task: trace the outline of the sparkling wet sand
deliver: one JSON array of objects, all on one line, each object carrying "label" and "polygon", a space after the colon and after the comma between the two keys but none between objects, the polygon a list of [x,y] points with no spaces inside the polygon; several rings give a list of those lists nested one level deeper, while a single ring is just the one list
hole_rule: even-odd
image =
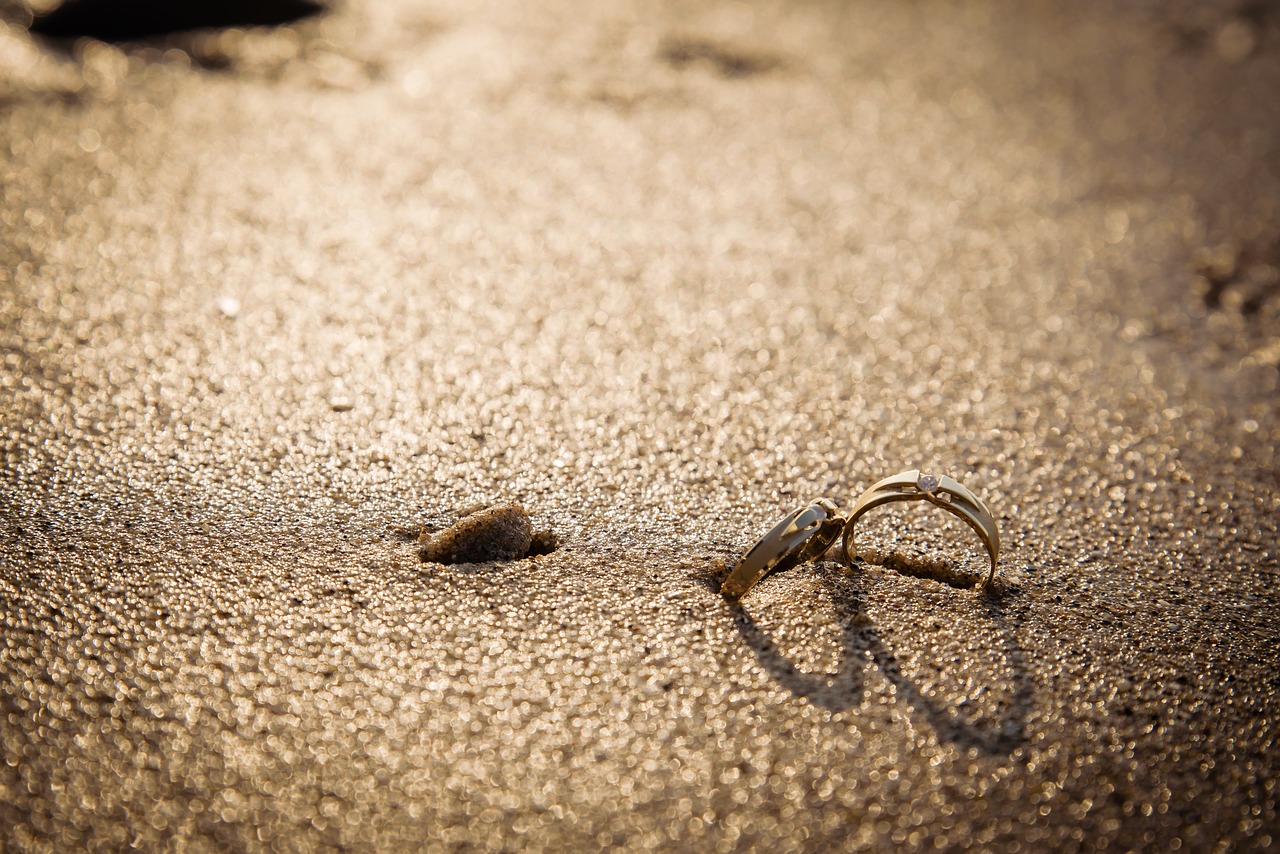
[{"label": "sparkling wet sand", "polygon": [[[0,51],[0,850],[283,850],[1265,850],[1280,844],[1276,418],[1280,356],[1280,14],[1274,4],[770,2],[466,3],[401,1],[267,30],[174,36],[123,48],[85,41],[68,57],[4,24]],[[998,514],[1005,548],[993,591],[974,589],[986,556],[960,522],[900,504],[866,519],[862,563],[808,565],[766,580],[736,608],[716,594],[718,577],[783,512],[817,494],[849,501],[879,477],[917,467],[958,477]],[[444,566],[419,562],[414,534],[444,528],[472,504],[518,500],[560,548],[522,561]]]}]

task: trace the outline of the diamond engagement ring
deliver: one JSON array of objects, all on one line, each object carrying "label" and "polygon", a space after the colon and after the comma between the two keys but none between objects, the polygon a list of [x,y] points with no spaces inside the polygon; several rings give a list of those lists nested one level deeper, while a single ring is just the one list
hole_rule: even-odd
[{"label": "diamond engagement ring", "polygon": [[881,480],[871,486],[856,502],[845,521],[842,539],[842,549],[845,562],[852,566],[850,545],[853,530],[859,518],[874,508],[895,502],[925,500],[958,516],[977,532],[990,558],[990,569],[981,589],[989,587],[994,576],[1000,548],[999,532],[994,517],[983,501],[967,488],[950,477],[922,473],[917,470],[910,470]]},{"label": "diamond engagement ring", "polygon": [[821,556],[829,550],[844,527],[846,520],[835,503],[822,497],[794,510],[785,516],[740,559],[721,585],[721,594],[735,600],[740,598],[770,572],[784,570]]}]

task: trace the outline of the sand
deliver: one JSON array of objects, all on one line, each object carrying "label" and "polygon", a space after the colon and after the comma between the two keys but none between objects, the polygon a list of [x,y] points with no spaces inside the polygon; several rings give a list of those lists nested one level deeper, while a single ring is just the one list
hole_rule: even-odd
[{"label": "sand", "polygon": [[[772,2],[465,3],[400,0],[268,30],[214,31],[115,46],[86,40],[66,53],[32,41],[12,13],[0,41],[0,845],[5,850],[810,850],[1264,850],[1279,845],[1278,512],[1280,13],[1267,4]],[[914,467],[955,476],[993,507],[1004,543],[994,589],[978,591],[986,553],[960,521],[915,505],[882,509],[859,525],[860,563],[818,562],[767,578],[736,607],[716,593],[722,574],[779,516],[821,494],[847,503],[878,478]],[[521,561],[424,564],[408,531],[445,529],[471,505],[519,502],[559,548]]]}]

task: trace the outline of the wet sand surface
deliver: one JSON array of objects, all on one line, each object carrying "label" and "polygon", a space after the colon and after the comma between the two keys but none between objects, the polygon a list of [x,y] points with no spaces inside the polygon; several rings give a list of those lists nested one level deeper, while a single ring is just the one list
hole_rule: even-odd
[{"label": "wet sand surface", "polygon": [[[0,847],[15,850],[594,850],[1263,850],[1280,844],[1276,418],[1280,355],[1280,13],[1273,4],[830,3],[403,3],[338,10],[279,30],[214,31],[59,52],[5,23],[0,42]],[[785,511],[818,494],[848,502],[879,477],[915,467],[953,475],[982,495],[998,516],[1005,547],[993,590],[976,590],[986,555],[961,522],[903,504],[866,518],[854,568],[829,560],[767,578],[736,607],[716,594],[724,570]],[[443,565],[418,560],[418,529],[443,530],[473,505],[517,500],[560,547],[520,561]]]}]

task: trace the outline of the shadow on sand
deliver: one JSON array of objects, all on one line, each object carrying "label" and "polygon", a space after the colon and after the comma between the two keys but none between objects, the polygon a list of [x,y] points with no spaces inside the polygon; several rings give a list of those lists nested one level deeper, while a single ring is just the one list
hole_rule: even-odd
[{"label": "shadow on sand", "polygon": [[[831,563],[813,566],[822,574],[824,589],[839,625],[840,663],[833,672],[804,672],[796,667],[750,613],[751,603],[732,603],[735,626],[769,674],[786,690],[830,711],[844,711],[858,706],[863,700],[867,664],[880,669],[912,711],[936,732],[940,738],[966,747],[972,746],[992,755],[1009,754],[1023,743],[1032,687],[1026,672],[1025,652],[1017,645],[1016,638],[1023,610],[1019,605],[1023,594],[1017,586],[997,583],[987,591],[968,594],[980,597],[986,616],[998,627],[1003,643],[1002,654],[1013,676],[1007,684],[990,686],[993,691],[1009,691],[1008,702],[1000,704],[1009,710],[998,720],[967,715],[963,698],[957,704],[926,694],[903,673],[896,654],[866,613],[864,599],[869,586],[863,575],[842,573]],[[906,575],[927,575],[928,567],[907,567]]]},{"label": "shadow on sand", "polygon": [[178,2],[163,0],[69,0],[46,15],[36,18],[30,28],[32,33],[50,39],[73,39],[86,36],[109,42],[123,42],[206,28],[279,26],[324,13],[326,6],[316,0],[185,0]]}]

